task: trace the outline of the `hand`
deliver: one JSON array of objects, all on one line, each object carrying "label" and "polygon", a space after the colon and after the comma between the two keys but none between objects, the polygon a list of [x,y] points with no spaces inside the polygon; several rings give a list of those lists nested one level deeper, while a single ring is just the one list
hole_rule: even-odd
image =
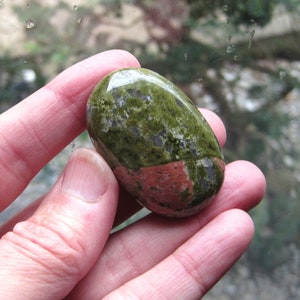
[{"label": "hand", "polygon": [[[74,152],[65,169],[50,192],[20,213],[0,228],[2,237],[0,241],[0,299],[7,299],[129,299],[196,299],[204,295],[232,265],[247,247],[253,235],[253,224],[246,211],[255,206],[263,196],[265,188],[265,180],[258,168],[248,162],[238,161],[227,165],[224,184],[215,201],[197,216],[179,220],[163,218],[152,214],[121,231],[110,235],[112,226],[127,218],[141,207],[121,191],[119,200],[117,181],[105,161],[94,150],[81,149]],[[66,145],[85,129],[85,107],[88,96],[97,82],[106,74],[118,68],[139,66],[138,61],[127,52],[115,50],[101,53],[69,68],[37,92],[0,116],[0,172],[1,176],[0,197],[2,210],[19,195],[38,171]],[[219,117],[204,109],[203,113],[211,125],[222,146],[226,138],[225,130]]]}]

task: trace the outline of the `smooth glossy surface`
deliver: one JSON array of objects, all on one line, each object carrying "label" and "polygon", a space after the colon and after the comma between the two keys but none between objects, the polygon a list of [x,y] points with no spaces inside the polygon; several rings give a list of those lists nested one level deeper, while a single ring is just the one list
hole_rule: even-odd
[{"label": "smooth glossy surface", "polygon": [[189,98],[175,85],[158,74],[146,69],[121,69],[105,77],[96,87],[90,97],[87,110],[88,131],[97,151],[106,159],[120,183],[136,200],[149,209],[159,214],[176,217],[188,216],[198,212],[211,201],[222,185],[224,174],[224,167],[223,156],[216,138],[210,127]]}]

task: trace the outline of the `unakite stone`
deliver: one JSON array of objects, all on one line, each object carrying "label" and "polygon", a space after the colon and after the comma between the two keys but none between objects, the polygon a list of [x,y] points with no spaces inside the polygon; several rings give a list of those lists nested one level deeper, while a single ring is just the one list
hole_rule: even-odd
[{"label": "unakite stone", "polygon": [[128,68],[113,72],[100,81],[90,96],[87,106],[87,115],[88,131],[96,149],[104,158],[108,162],[120,184],[141,204],[157,214],[175,217],[182,217],[195,214],[212,201],[222,184],[224,176],[224,164],[222,152],[213,131],[192,101],[175,85],[163,77],[152,71],[146,69]]}]

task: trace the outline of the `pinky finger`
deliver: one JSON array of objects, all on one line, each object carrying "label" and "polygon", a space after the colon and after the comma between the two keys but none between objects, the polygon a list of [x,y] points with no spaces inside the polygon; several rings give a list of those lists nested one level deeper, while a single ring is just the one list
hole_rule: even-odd
[{"label": "pinky finger", "polygon": [[253,236],[254,230],[253,223],[248,214],[243,211],[236,209],[224,212],[218,216],[181,246],[171,255],[165,259],[160,263],[145,273],[119,287],[119,288],[105,297],[104,300],[114,299],[200,299],[217,282],[243,253],[249,244]]}]

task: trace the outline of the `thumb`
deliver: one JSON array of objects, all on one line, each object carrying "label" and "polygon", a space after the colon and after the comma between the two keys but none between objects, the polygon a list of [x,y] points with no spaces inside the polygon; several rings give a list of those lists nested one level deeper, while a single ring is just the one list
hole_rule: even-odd
[{"label": "thumb", "polygon": [[32,217],[23,222],[17,223],[12,231],[5,234],[0,241],[0,279],[1,283],[0,294],[0,299],[60,299],[66,296],[75,285],[90,269],[100,254],[110,233],[117,206],[118,188],[117,182],[110,169],[101,157],[93,151],[80,149],[74,152],[70,159],[66,168],[53,188],[46,197]]}]

